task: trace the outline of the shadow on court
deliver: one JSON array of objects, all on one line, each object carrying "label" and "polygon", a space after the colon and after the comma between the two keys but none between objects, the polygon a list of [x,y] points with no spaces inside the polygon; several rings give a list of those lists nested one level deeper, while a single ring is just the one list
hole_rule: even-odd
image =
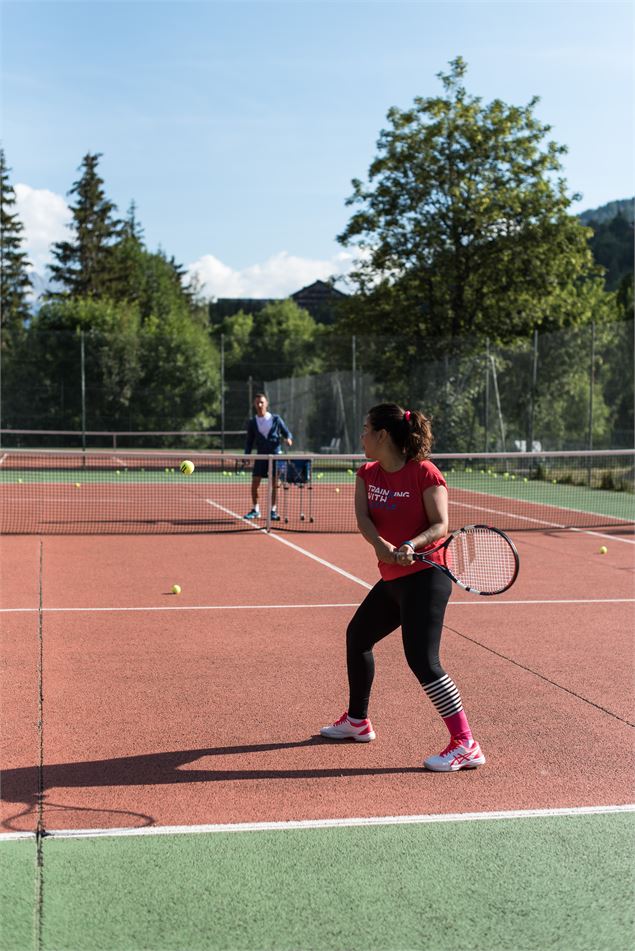
[{"label": "shadow on court", "polygon": [[187,769],[188,764],[206,757],[234,755],[323,746],[335,746],[334,742],[318,735],[303,740],[291,742],[203,748],[82,762],[44,765],[41,776],[38,766],[16,768],[4,771],[2,777],[2,798],[5,802],[20,803],[27,809],[5,820],[2,827],[10,829],[16,819],[30,812],[41,802],[47,808],[51,805],[46,796],[47,790],[97,787],[156,786],[186,783],[204,783],[234,781],[297,779],[330,779],[343,777],[417,773],[423,776],[430,775],[421,767],[411,767],[284,769]]}]

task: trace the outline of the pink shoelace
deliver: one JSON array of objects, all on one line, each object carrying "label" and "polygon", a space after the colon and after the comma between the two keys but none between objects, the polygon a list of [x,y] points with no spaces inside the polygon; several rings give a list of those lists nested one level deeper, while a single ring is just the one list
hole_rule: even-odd
[{"label": "pink shoelace", "polygon": [[[335,721],[334,726],[342,725],[349,720],[348,711],[345,711],[339,719]],[[358,727],[367,722],[365,718],[356,723],[352,723],[353,727]]]},{"label": "pink shoelace", "polygon": [[449,743],[447,747],[439,754],[440,757],[444,757],[448,755],[454,751],[458,746],[463,746],[463,742],[456,738],[452,738]]}]

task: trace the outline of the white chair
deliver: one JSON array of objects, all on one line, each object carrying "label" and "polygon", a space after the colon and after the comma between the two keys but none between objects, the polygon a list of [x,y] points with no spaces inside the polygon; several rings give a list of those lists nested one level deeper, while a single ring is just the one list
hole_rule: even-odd
[{"label": "white chair", "polygon": [[329,445],[320,447],[320,452],[325,453],[332,453],[336,454],[340,452],[341,437],[333,437]]}]

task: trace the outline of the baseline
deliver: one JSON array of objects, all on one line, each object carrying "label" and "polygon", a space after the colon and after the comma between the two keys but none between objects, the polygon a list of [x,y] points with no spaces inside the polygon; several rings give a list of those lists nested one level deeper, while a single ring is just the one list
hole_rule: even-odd
[{"label": "baseline", "polygon": [[[393,825],[484,821],[536,818],[549,818],[573,816],[618,814],[635,812],[635,803],[615,805],[536,809],[394,816],[381,816],[261,822],[229,823],[198,825],[158,826],[112,829],[76,829],[52,830],[46,834],[46,838],[67,839],[110,837],[119,837],[240,832],[275,831]],[[0,833],[0,842],[34,837],[34,833],[17,832],[13,833]]]}]

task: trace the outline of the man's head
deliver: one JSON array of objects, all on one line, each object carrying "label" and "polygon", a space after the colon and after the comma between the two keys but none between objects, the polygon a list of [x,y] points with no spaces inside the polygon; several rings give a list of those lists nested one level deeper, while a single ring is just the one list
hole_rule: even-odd
[{"label": "man's head", "polygon": [[260,416],[264,416],[266,414],[268,407],[268,399],[264,393],[259,392],[254,395],[253,405],[257,415]]}]

